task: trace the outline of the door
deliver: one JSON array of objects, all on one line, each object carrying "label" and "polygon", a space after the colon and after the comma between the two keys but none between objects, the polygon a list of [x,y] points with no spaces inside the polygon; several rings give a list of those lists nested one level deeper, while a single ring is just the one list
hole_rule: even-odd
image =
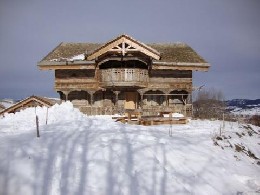
[{"label": "door", "polygon": [[125,92],[125,109],[136,109],[137,98],[138,96],[137,97],[137,92]]}]

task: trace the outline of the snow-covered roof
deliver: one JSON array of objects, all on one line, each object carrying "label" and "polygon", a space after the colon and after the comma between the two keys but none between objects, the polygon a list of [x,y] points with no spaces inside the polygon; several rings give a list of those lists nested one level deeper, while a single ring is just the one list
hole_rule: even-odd
[{"label": "snow-covered roof", "polygon": [[54,99],[50,99],[45,97],[35,96],[33,95],[16,103],[9,107],[1,111],[0,110],[0,115],[2,115],[6,113],[14,113],[23,109],[33,106],[51,106],[58,102],[58,101]]},{"label": "snow-covered roof", "polygon": [[122,35],[112,40],[102,44],[100,43],[67,43],[63,42],[60,44],[46,56],[40,61],[59,61],[72,60],[74,56],[83,55],[79,60],[85,60],[84,57],[89,55],[107,45],[111,42],[121,37],[121,36],[125,36],[129,37],[133,40],[155,53],[160,53],[160,62],[172,62],[195,63],[202,63],[206,65],[204,66],[209,66],[209,64],[196,52],[188,45],[184,43],[176,42],[178,43],[150,43],[146,44],[136,40],[129,36],[126,35]]}]

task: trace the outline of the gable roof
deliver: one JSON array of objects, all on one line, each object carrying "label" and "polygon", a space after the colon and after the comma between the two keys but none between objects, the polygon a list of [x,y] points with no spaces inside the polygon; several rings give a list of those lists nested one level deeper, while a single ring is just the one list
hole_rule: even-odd
[{"label": "gable roof", "polygon": [[[160,52],[161,58],[157,61],[166,62],[174,62],[197,63],[207,63],[206,61],[188,45],[184,43],[153,43],[151,44],[146,44],[149,46],[155,49],[159,52]],[[87,55],[92,53],[101,47],[104,44],[96,43],[67,43],[63,42],[60,44],[52,51],[39,62],[56,61],[65,61],[72,58],[73,57],[78,55],[83,54]]]},{"label": "gable roof", "polygon": [[121,35],[116,38],[104,44],[98,43],[61,43],[38,63],[41,70],[68,69],[91,69],[95,68],[96,64],[96,60],[101,56],[107,53],[112,52],[113,54],[122,53],[124,57],[125,52],[133,53],[137,51],[137,52],[141,52],[153,59],[152,63],[154,69],[172,69],[191,70],[195,70],[208,71],[210,64],[204,59],[194,50],[188,45],[184,43],[153,43],[145,44],[139,41],[138,41],[127,35]]},{"label": "gable roof", "polygon": [[23,109],[27,108],[31,106],[30,103],[34,103],[35,106],[45,106],[49,107],[54,105],[54,104],[59,102],[53,99],[43,97],[35,96],[31,96],[25,99],[19,102],[4,110],[0,112],[0,116],[1,115],[5,113],[14,113]]},{"label": "gable roof", "polygon": [[184,43],[153,43],[148,45],[154,48],[159,51],[160,51],[161,57],[162,58],[158,61],[167,62],[172,62],[195,63],[206,63],[208,62],[204,59],[188,45]]},{"label": "gable roof", "polygon": [[127,35],[123,34],[112,40],[104,44],[100,47],[98,48],[88,55],[87,59],[90,60],[92,60],[101,55],[108,52],[112,51],[116,51],[122,53],[123,57],[128,51],[139,51],[157,60],[161,59],[160,58],[160,54],[158,51],[151,47],[139,41],[138,41]]},{"label": "gable roof", "polygon": [[101,46],[103,45],[100,43],[68,43],[62,42],[55,48],[44,57],[41,61],[50,61],[55,60],[62,61],[63,59],[65,60],[77,55],[90,53],[92,52]]}]

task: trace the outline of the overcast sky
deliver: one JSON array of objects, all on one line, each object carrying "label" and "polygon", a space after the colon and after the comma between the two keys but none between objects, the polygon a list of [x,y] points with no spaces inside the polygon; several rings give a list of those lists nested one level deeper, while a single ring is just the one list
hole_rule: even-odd
[{"label": "overcast sky", "polygon": [[0,98],[13,98],[18,99],[33,95],[59,97],[54,90],[54,76],[53,71],[40,71],[37,67],[37,63],[61,42],[105,42],[114,38],[120,34],[125,33],[142,42],[148,43],[153,42],[184,42],[188,44],[207,60],[211,65],[209,72],[194,72],[194,86],[204,85],[209,88],[213,87],[222,91],[227,99],[240,98],[256,99],[260,97],[260,0],[254,0],[136,0],[75,0],[71,1],[61,0],[0,0]]}]

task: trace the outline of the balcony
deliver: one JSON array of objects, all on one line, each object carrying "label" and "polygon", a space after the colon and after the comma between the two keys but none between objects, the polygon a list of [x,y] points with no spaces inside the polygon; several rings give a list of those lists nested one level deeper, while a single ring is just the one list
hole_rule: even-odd
[{"label": "balcony", "polygon": [[147,87],[148,82],[149,78],[148,75],[148,71],[147,69],[129,68],[112,68],[108,69],[100,69],[99,72],[99,80],[100,86],[105,87],[111,87],[115,86],[124,87],[132,86],[143,87]]}]

